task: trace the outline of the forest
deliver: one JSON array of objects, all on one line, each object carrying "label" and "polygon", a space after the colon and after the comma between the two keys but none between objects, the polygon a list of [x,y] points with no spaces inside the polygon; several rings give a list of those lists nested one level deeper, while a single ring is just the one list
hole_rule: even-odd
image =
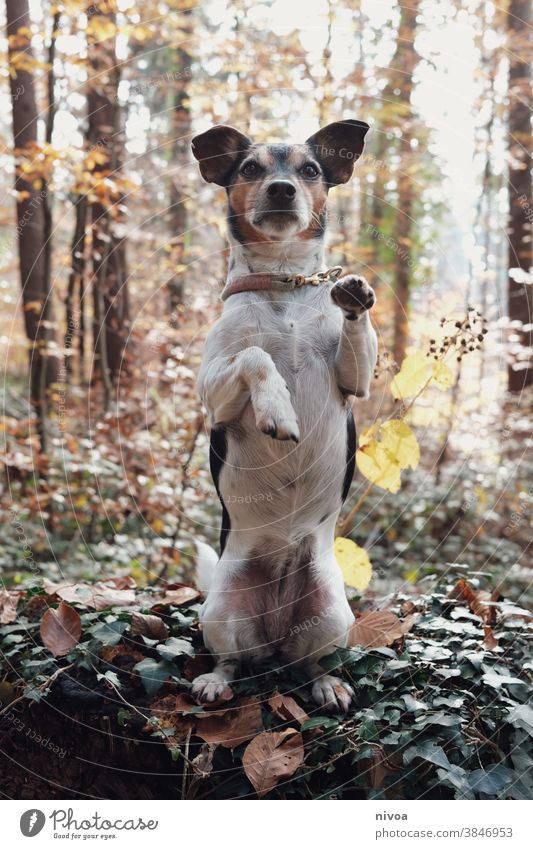
[{"label": "forest", "polygon": [[[0,793],[4,798],[531,799],[533,795],[532,631],[533,385],[532,9],[529,0],[309,0],[304,4],[279,0],[1,0],[0,7],[0,354],[2,367],[0,441]],[[355,618],[353,648],[340,648],[324,660],[331,671],[342,667],[357,694],[347,716],[327,716],[312,703],[304,676],[269,661],[256,675],[241,678],[211,710],[195,705],[189,683],[209,662],[197,618],[202,599],[195,573],[197,541],[218,547],[222,509],[209,471],[209,425],[196,388],[206,334],[219,316],[228,258],[225,192],[201,179],[190,140],[215,124],[229,124],[259,142],[303,142],[321,126],[353,117],[371,125],[353,179],[329,192],[328,265],[365,276],[377,294],[372,316],[380,351],[369,400],[352,399],[357,431],[356,472],[337,527],[335,549]]]}]

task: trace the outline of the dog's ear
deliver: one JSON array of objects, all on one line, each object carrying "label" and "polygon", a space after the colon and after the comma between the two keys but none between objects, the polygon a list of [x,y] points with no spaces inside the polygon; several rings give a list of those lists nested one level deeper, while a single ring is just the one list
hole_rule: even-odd
[{"label": "dog's ear", "polygon": [[192,139],[192,151],[199,164],[200,171],[204,179],[208,182],[213,182],[222,186],[226,186],[226,179],[231,172],[239,155],[244,152],[251,144],[251,140],[231,126],[218,125]]},{"label": "dog's ear", "polygon": [[355,163],[363,152],[365,136],[369,128],[368,123],[352,119],[330,124],[323,128],[307,139],[306,143],[311,149],[323,168],[328,185],[332,186],[347,182],[351,177]]}]

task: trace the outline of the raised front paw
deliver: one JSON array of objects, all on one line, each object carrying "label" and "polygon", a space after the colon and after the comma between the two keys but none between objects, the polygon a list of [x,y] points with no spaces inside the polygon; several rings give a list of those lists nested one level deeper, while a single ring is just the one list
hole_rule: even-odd
[{"label": "raised front paw", "polygon": [[333,302],[343,310],[348,320],[357,320],[363,313],[372,308],[375,302],[375,295],[373,290],[364,278],[353,275],[349,275],[342,278],[331,288],[331,295]]},{"label": "raised front paw", "polygon": [[298,443],[300,438],[299,427],[297,417],[291,402],[290,392],[282,378],[279,375],[277,379],[268,378],[259,382],[252,394],[252,402],[255,414],[257,427],[264,433],[277,440],[291,440]]}]

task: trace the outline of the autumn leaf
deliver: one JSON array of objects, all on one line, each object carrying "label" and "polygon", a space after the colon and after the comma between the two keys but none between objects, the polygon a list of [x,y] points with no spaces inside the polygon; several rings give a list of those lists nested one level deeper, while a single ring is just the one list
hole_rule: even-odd
[{"label": "autumn leaf", "polygon": [[483,625],[484,634],[483,647],[484,648],[489,651],[493,651],[498,648],[499,644],[498,640],[496,639],[494,635],[491,627],[487,625]]},{"label": "autumn leaf", "polygon": [[81,618],[75,609],[62,601],[56,609],[51,608],[46,611],[41,621],[40,628],[40,634],[44,645],[55,657],[64,656],[76,646],[81,635]]},{"label": "autumn leaf", "polygon": [[345,584],[358,590],[363,591],[368,587],[372,576],[372,566],[367,553],[365,549],[359,546],[351,540],[343,537],[339,537],[335,539],[334,550],[336,558],[341,570]]},{"label": "autumn leaf", "polygon": [[466,580],[461,578],[452,589],[449,594],[449,598],[466,602],[471,611],[481,619],[485,625],[492,626],[496,625],[497,609],[489,592],[480,590],[476,591],[468,584]]},{"label": "autumn leaf", "polygon": [[280,780],[291,777],[303,763],[304,757],[303,737],[296,729],[289,728],[279,732],[266,731],[256,736],[246,748],[243,755],[243,762],[244,770],[259,797],[264,796],[274,788]]},{"label": "autumn leaf", "polygon": [[399,372],[391,381],[391,391],[394,398],[411,398],[418,394],[427,385],[435,386],[443,392],[454,384],[454,377],[451,368],[440,360],[432,360],[422,351],[416,351],[404,359]]},{"label": "autumn leaf", "polygon": [[262,716],[260,702],[255,698],[245,698],[236,707],[203,715],[196,714],[197,724],[196,735],[209,744],[215,744],[232,749],[255,736],[262,728]]},{"label": "autumn leaf", "polygon": [[0,624],[3,625],[8,624],[15,620],[17,613],[17,605],[20,598],[24,593],[20,591],[16,591],[0,590]]},{"label": "autumn leaf", "polygon": [[177,606],[189,603],[198,599],[202,595],[199,591],[193,588],[185,586],[181,586],[175,589],[170,589],[166,590],[162,598],[158,600],[158,603],[167,604]]},{"label": "autumn leaf", "polygon": [[356,460],[358,468],[367,479],[384,489],[395,494],[399,490],[401,483],[401,471],[407,468],[415,469],[419,463],[420,453],[416,436],[406,423],[398,419],[393,419],[382,423],[377,423],[362,433],[359,442],[359,447],[356,453]]},{"label": "autumn leaf", "polygon": [[301,725],[305,722],[309,720],[309,716],[298,704],[291,696],[284,695],[276,691],[270,698],[268,703],[274,715],[283,721],[287,722],[296,721]]},{"label": "autumn leaf", "polygon": [[168,635],[168,628],[159,616],[143,614],[133,611],[130,629],[132,636],[147,636],[145,637],[161,640],[165,640]]},{"label": "autumn leaf", "polygon": [[423,351],[418,351],[413,354],[406,356],[402,363],[400,370],[395,376],[391,383],[391,392],[394,398],[399,399],[411,397],[416,395],[420,392],[431,377],[431,362]]},{"label": "autumn leaf", "polygon": [[382,611],[370,611],[362,613],[351,628],[348,639],[348,646],[360,645],[366,648],[381,647],[390,645],[397,640],[402,638],[411,628],[415,620],[415,614],[402,621],[391,611],[384,610]]},{"label": "autumn leaf", "polygon": [[72,603],[78,603],[84,606],[100,611],[111,606],[129,606],[135,604],[136,600],[134,589],[118,589],[111,585],[113,581],[92,584],[63,582],[57,584],[52,581],[44,580],[44,588],[48,594],[59,596],[62,600]]}]

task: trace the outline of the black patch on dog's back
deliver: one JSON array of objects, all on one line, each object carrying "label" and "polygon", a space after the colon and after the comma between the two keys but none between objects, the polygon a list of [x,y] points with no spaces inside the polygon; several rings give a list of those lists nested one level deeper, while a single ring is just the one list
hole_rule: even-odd
[{"label": "black patch on dog's back", "polygon": [[210,448],[209,457],[211,474],[220,501],[222,506],[222,520],[220,536],[220,556],[223,554],[231,526],[230,517],[220,492],[219,485],[220,473],[226,459],[227,451],[227,442],[226,431],[224,427],[217,427],[212,430],[210,442]]},{"label": "black patch on dog's back", "polygon": [[346,500],[353,479],[355,468],[356,434],[355,423],[352,410],[349,408],[347,418],[347,441],[346,468],[342,493],[342,504]]}]

